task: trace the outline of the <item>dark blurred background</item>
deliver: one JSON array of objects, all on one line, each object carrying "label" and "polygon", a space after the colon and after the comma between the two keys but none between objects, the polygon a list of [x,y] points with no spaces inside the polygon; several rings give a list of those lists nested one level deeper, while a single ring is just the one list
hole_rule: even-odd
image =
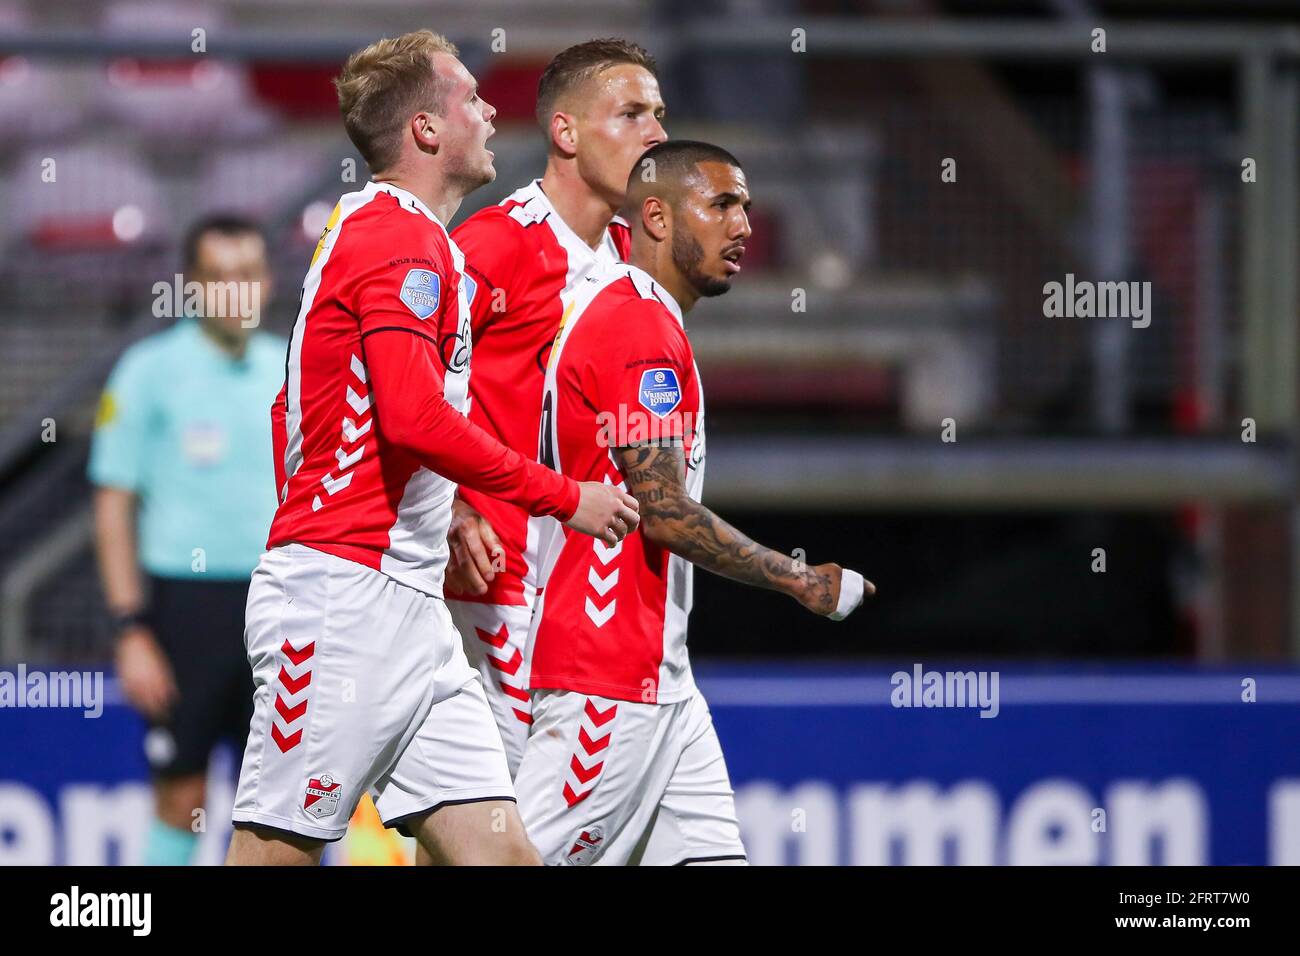
[{"label": "dark blurred background", "polygon": [[[755,860],[776,861],[789,823],[769,784],[816,787],[832,812],[856,781],[934,779],[943,787],[987,772],[1008,808],[1043,775],[1069,776],[1097,797],[1115,776],[1200,775],[1217,824],[1212,853],[1194,813],[1170,861],[1294,862],[1300,858],[1300,777],[1269,791],[1295,748],[1256,758],[1247,796],[1213,790],[1236,773],[1208,763],[1263,720],[1285,740],[1278,710],[1227,717],[1227,706],[1171,715],[1183,664],[1224,670],[1207,704],[1236,701],[1240,674],[1293,663],[1300,649],[1300,515],[1296,500],[1300,45],[1297,3],[1259,0],[877,0],[441,0],[214,0],[203,4],[0,0],[0,664],[103,665],[111,651],[92,554],[86,456],[95,402],[111,365],[126,345],[168,324],[152,315],[153,283],[173,279],[184,228],[205,211],[239,210],[267,224],[279,294],[264,325],[287,334],[311,251],[336,198],[364,182],[364,167],[343,135],[329,81],[348,52],[376,37],[428,26],[449,35],[497,110],[497,181],[462,206],[458,221],[541,173],[545,149],[532,117],[537,76],[558,49],[593,36],[629,36],[658,57],[670,136],[716,140],[745,163],[755,203],[745,273],[728,295],[701,303],[688,322],[708,395],[710,450],[705,501],[764,544],[861,569],[880,592],[845,625],[812,620],[794,603],[699,573],[691,628],[692,657],[723,675],[706,685],[738,783],[747,835],[776,834]],[[989,741],[987,726],[1048,735],[1024,766],[963,762],[967,737],[917,718],[897,737],[869,722],[900,717],[833,682],[841,672],[937,657],[992,660],[1067,673],[1055,694],[1090,708],[1111,691],[1069,681],[1070,668],[1153,660],[1171,672],[1108,716],[1120,740],[1141,716],[1171,736],[1128,754],[1100,737],[1055,737],[1052,721],[967,721],[962,732]],[[1045,285],[1067,279],[1150,283],[1150,322],[1045,315]],[[788,764],[770,767],[772,735],[748,742],[743,730],[790,716],[800,740],[860,739],[862,752],[818,754],[786,739]],[[795,714],[728,673],[737,658],[789,673],[812,710]],[[877,861],[858,830],[800,858]],[[8,772],[53,795],[81,770],[66,766],[41,783],[34,758]],[[819,696],[872,712],[820,724]],[[800,683],[800,661],[828,666],[825,683]],[[58,189],[41,181],[45,161],[57,162]],[[1014,734],[993,753],[1029,753]],[[1092,716],[1067,717],[1060,727],[1091,727]]]},{"label": "dark blurred background", "polygon": [[[441,3],[434,25],[457,40],[498,116],[499,177],[461,210],[496,201],[540,169],[544,151],[531,116],[537,74],[560,45],[597,34],[631,35],[659,56],[671,135],[717,139],[743,158],[754,186],[756,231],[743,282],[690,317],[713,421],[707,500],[763,542],[862,568],[881,591],[848,628],[808,628],[798,608],[701,575],[692,638],[697,655],[860,655],[917,650],[1041,657],[1290,657],[1300,634],[1292,576],[1296,529],[1291,460],[1296,420],[1296,8],[1293,3],[961,2],[603,2]],[[153,283],[177,271],[179,234],[202,211],[237,208],[269,224],[280,293],[266,326],[286,332],[315,235],[355,169],[327,79],[361,39],[430,23],[426,5],[400,2],[0,3],[0,247],[0,524],[5,536],[0,659],[78,660],[103,656],[83,466],[93,400],[122,347],[163,323],[150,315]],[[1043,315],[1044,284],[1067,276],[1151,282],[1151,324]],[[59,188],[40,184],[44,159],[58,161]],[[1093,52],[1095,26],[1108,29],[1106,53]],[[1107,572],[1093,571],[1093,548],[1106,549]],[[1243,442],[1243,418],[1255,420],[1258,441]],[[1257,182],[1243,182],[1243,159],[1255,159]],[[45,420],[57,422],[58,441],[42,441]],[[955,159],[956,182],[941,179],[944,160]],[[192,52],[194,27],[202,26],[205,53]]]}]

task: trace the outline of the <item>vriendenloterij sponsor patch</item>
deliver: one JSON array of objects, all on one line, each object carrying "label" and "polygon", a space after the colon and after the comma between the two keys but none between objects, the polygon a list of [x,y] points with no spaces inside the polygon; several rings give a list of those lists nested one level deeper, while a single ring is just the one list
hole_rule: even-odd
[{"label": "vriendenloterij sponsor patch", "polygon": [[667,416],[680,404],[682,396],[676,372],[670,368],[657,368],[644,371],[641,378],[638,395],[640,404],[648,411],[660,418]]},{"label": "vriendenloterij sponsor patch", "polygon": [[440,301],[440,278],[438,274],[430,270],[416,268],[409,271],[404,279],[400,294],[400,298],[420,320],[425,320],[436,312]]}]

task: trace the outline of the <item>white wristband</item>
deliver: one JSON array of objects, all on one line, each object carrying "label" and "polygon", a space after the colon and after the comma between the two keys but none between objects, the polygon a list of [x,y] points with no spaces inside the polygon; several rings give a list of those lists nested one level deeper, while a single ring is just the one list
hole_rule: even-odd
[{"label": "white wristband", "polygon": [[842,570],[841,586],[838,603],[835,611],[828,616],[831,621],[839,621],[844,619],[861,604],[864,596],[864,580],[862,574],[846,568]]}]

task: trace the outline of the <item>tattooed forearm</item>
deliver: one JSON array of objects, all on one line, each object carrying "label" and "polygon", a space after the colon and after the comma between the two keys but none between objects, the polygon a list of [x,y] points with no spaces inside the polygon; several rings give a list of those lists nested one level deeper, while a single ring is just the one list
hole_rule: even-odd
[{"label": "tattooed forearm", "polygon": [[[642,533],[656,543],[702,568],[743,583],[791,593],[818,585],[808,568],[798,570],[791,557],[760,545],[687,495],[685,488],[685,459],[682,447],[637,446],[618,449],[630,492],[639,500]],[[821,586],[829,596],[831,584],[828,579]]]}]

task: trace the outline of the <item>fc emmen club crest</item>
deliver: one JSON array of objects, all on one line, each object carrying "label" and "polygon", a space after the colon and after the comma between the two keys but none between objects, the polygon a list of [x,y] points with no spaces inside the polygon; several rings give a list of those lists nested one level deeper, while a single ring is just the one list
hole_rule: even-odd
[{"label": "fc emmen club crest", "polygon": [[318,819],[333,815],[338,809],[341,793],[341,783],[334,780],[330,774],[324,773],[317,777],[310,778],[306,788],[303,809],[312,816]]},{"label": "fc emmen club crest", "polygon": [[603,840],[603,829],[599,826],[593,826],[582,831],[569,851],[566,858],[566,862],[571,865],[585,865],[591,862]]}]

